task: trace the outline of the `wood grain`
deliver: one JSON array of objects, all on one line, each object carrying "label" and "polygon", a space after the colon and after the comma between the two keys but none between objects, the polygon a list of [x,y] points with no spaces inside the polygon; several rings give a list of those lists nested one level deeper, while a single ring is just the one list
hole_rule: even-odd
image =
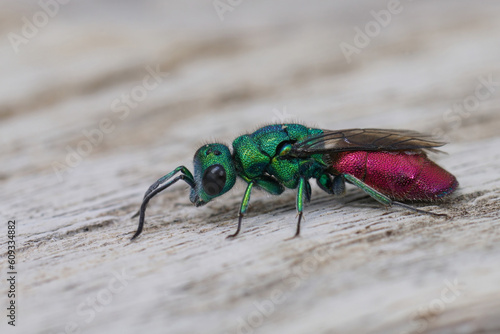
[{"label": "wood grain", "polygon": [[[7,220],[17,221],[18,315],[16,328],[7,325],[2,307],[1,333],[475,333],[500,333],[500,172],[500,86],[498,2],[439,1],[401,2],[402,9],[348,63],[340,47],[342,42],[354,45],[356,30],[375,20],[371,11],[388,10],[387,1],[331,2],[242,2],[220,20],[211,2],[149,1],[140,2],[78,2],[61,5],[57,14],[16,52],[8,40],[9,33],[22,33],[24,15],[30,20],[41,7],[9,1],[0,15],[1,48],[0,131],[1,135],[0,206],[3,230],[0,234],[2,278],[6,275]],[[216,139],[229,144],[236,136],[272,122],[289,122],[295,120],[329,129],[362,128],[408,129],[427,132],[450,143],[431,157],[459,179],[459,191],[442,203],[416,204],[420,208],[451,215],[449,220],[423,216],[397,208],[386,210],[351,186],[345,199],[335,200],[313,185],[313,200],[306,208],[301,238],[285,241],[295,229],[295,195],[292,190],[277,198],[255,191],[239,238],[229,241],[224,238],[236,228],[237,211],[245,188],[241,182],[230,193],[201,209],[191,206],[186,186],[178,185],[150,201],[143,235],[134,242],[129,241],[138,223],[132,218],[148,185],[181,164],[191,168],[192,156],[199,145]],[[7,306],[6,281],[2,279],[1,305]]]}]

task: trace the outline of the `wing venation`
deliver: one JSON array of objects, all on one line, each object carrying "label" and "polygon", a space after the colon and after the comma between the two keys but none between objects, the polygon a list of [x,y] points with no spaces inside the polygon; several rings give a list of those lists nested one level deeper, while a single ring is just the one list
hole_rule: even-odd
[{"label": "wing venation", "polygon": [[290,156],[300,156],[321,153],[332,153],[346,151],[353,151],[357,150],[364,151],[379,151],[423,150],[438,151],[434,148],[442,146],[446,143],[434,139],[429,135],[409,130],[369,129],[347,129],[337,131],[325,130],[322,134],[308,138],[293,145]]}]

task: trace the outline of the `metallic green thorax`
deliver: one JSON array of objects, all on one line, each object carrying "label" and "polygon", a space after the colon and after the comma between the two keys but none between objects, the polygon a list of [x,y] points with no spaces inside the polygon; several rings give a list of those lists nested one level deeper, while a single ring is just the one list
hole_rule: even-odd
[{"label": "metallic green thorax", "polygon": [[278,124],[264,127],[251,134],[242,135],[233,141],[233,154],[236,170],[239,176],[248,182],[253,180],[259,186],[272,193],[278,194],[283,191],[278,184],[272,184],[274,181],[288,188],[297,188],[301,177],[306,179],[319,177],[326,166],[322,159],[322,155],[314,155],[306,159],[298,158],[291,158],[283,159],[282,157],[291,149],[291,145],[296,142],[311,136],[321,134],[322,130],[310,128],[297,124]]}]

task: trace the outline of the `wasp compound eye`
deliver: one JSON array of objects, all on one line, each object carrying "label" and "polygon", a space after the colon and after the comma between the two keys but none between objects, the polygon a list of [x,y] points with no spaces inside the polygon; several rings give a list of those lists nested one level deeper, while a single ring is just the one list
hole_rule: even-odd
[{"label": "wasp compound eye", "polygon": [[211,196],[215,196],[221,193],[225,185],[226,181],[226,172],[223,166],[219,164],[217,164],[207,168],[203,175],[202,182],[203,189],[207,195]]}]

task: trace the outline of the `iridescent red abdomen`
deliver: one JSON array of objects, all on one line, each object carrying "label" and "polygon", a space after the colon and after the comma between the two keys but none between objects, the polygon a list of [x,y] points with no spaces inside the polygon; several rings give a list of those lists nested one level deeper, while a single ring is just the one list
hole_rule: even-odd
[{"label": "iridescent red abdomen", "polygon": [[396,151],[392,152],[382,151],[351,151],[331,154],[332,164],[334,174],[351,174],[376,190],[395,200],[415,200],[432,201],[437,200],[453,192],[458,187],[458,182],[454,176],[430,160],[424,152],[412,151]]}]

